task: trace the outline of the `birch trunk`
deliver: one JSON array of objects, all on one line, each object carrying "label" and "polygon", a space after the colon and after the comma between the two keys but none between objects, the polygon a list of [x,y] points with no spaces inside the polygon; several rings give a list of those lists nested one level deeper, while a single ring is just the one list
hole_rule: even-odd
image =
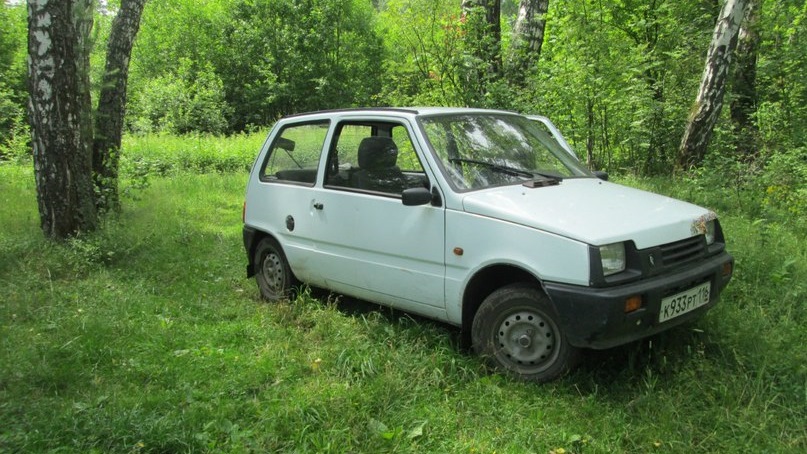
[{"label": "birch trunk", "polygon": [[710,46],[707,53],[706,62],[698,94],[686,127],[679,150],[679,166],[686,169],[700,164],[703,159],[716,122],[722,108],[725,89],[730,73],[730,65],[733,52],[737,45],[738,35],[747,0],[726,0],[720,12]]},{"label": "birch trunk", "polygon": [[518,13],[512,34],[511,46],[508,59],[507,72],[510,80],[518,85],[522,85],[528,74],[539,60],[543,42],[546,22],[545,16],[548,10],[549,0],[520,0]]},{"label": "birch trunk", "polygon": [[96,191],[98,195],[97,206],[100,211],[120,210],[118,187],[119,154],[121,145],[123,124],[126,107],[126,94],[130,57],[135,38],[139,28],[141,15],[147,0],[122,0],[120,9],[113,21],[107,48],[106,65],[95,118],[95,135],[93,143],[93,166]]},{"label": "birch trunk", "polygon": [[91,175],[91,157],[89,142],[92,132],[84,123],[90,114],[88,37],[92,22],[92,0],[28,0],[28,62],[29,120],[31,127],[34,167],[41,227],[46,236],[53,238],[64,238],[97,228],[97,220]]}]

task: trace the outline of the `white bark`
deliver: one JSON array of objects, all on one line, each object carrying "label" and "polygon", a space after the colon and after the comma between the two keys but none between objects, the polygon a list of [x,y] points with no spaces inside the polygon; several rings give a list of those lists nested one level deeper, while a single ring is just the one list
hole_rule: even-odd
[{"label": "white bark", "polygon": [[738,35],[747,0],[726,0],[721,10],[707,55],[705,67],[698,94],[679,148],[679,164],[685,168],[697,165],[701,162],[705,154],[713,129],[722,108],[725,89],[729,76],[731,59],[738,40]]},{"label": "white bark", "polygon": [[89,117],[89,78],[81,72],[88,67],[88,55],[84,45],[89,39],[77,36],[78,30],[88,33],[93,17],[84,15],[82,26],[77,29],[76,12],[92,5],[91,0],[62,1],[28,0],[28,53],[29,119],[31,126],[34,166],[41,226],[47,237],[62,238],[95,228],[97,221],[94,209],[88,137],[85,118]]}]

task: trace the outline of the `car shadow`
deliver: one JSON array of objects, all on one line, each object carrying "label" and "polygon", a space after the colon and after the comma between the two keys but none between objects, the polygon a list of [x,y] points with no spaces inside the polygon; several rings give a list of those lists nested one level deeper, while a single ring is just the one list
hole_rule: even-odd
[{"label": "car shadow", "polygon": [[[673,328],[669,330],[638,341],[604,350],[582,349],[576,367],[558,382],[572,387],[580,394],[596,394],[605,392],[615,398],[624,393],[626,383],[645,386],[649,375],[659,378],[669,377],[692,362],[707,355],[713,347],[704,331],[698,321]],[[474,357],[469,341],[458,327],[438,321],[367,301],[317,288],[310,288],[310,295],[324,304],[331,304],[341,313],[351,317],[380,316],[396,326],[414,323],[427,326],[446,336],[461,355]]]},{"label": "car shadow", "polygon": [[458,345],[463,353],[470,353],[470,347],[463,345],[461,328],[437,320],[392,308],[384,305],[329,291],[325,289],[310,287],[309,292],[312,297],[325,304],[331,304],[342,314],[353,317],[359,317],[373,314],[382,316],[392,324],[397,325],[402,324],[404,320],[410,321],[433,328],[446,335],[454,345]]}]

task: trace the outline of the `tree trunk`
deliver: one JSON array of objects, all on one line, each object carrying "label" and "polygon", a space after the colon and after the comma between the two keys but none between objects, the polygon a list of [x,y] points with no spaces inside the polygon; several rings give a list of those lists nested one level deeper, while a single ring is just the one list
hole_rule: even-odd
[{"label": "tree trunk", "polygon": [[735,53],[736,57],[735,70],[733,74],[732,91],[734,98],[730,106],[732,126],[735,137],[736,149],[741,159],[749,161],[753,160],[758,150],[758,129],[755,117],[758,99],[756,85],[757,58],[760,39],[758,31],[758,24],[760,5],[760,0],[749,0],[745,12],[745,16],[742,27],[740,28],[738,45]]},{"label": "tree trunk", "polygon": [[122,0],[120,8],[112,24],[107,50],[106,65],[95,118],[95,137],[93,143],[93,166],[96,191],[98,196],[96,203],[100,212],[120,209],[118,186],[119,152],[121,146],[123,123],[126,107],[126,92],[130,57],[135,38],[139,28],[141,15],[147,0]]},{"label": "tree trunk", "polygon": [[726,84],[728,79],[732,55],[737,44],[739,30],[747,0],[727,0],[721,10],[707,55],[705,67],[699,91],[679,148],[679,165],[684,168],[697,166],[703,159],[716,122],[718,118],[722,107]]},{"label": "tree trunk", "polygon": [[518,13],[513,30],[507,70],[509,80],[519,86],[523,86],[526,76],[539,60],[544,37],[544,33],[546,21],[545,16],[548,10],[549,0],[520,0]]},{"label": "tree trunk", "polygon": [[96,228],[97,222],[91,174],[91,157],[89,142],[92,131],[82,122],[89,117],[89,30],[92,25],[92,0],[37,1],[28,0],[28,55],[29,119],[31,126],[34,165],[41,227],[47,237],[63,238]]}]

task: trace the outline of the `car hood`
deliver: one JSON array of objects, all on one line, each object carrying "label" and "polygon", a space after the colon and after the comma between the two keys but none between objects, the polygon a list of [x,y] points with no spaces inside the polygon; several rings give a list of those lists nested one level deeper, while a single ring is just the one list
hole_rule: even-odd
[{"label": "car hood", "polygon": [[685,239],[698,233],[697,225],[714,216],[710,211],[689,203],[652,193],[592,178],[564,179],[559,185],[531,188],[519,185],[494,188],[467,194],[462,198],[463,208],[466,212],[524,225],[594,245],[602,245],[631,239],[639,249]]}]

